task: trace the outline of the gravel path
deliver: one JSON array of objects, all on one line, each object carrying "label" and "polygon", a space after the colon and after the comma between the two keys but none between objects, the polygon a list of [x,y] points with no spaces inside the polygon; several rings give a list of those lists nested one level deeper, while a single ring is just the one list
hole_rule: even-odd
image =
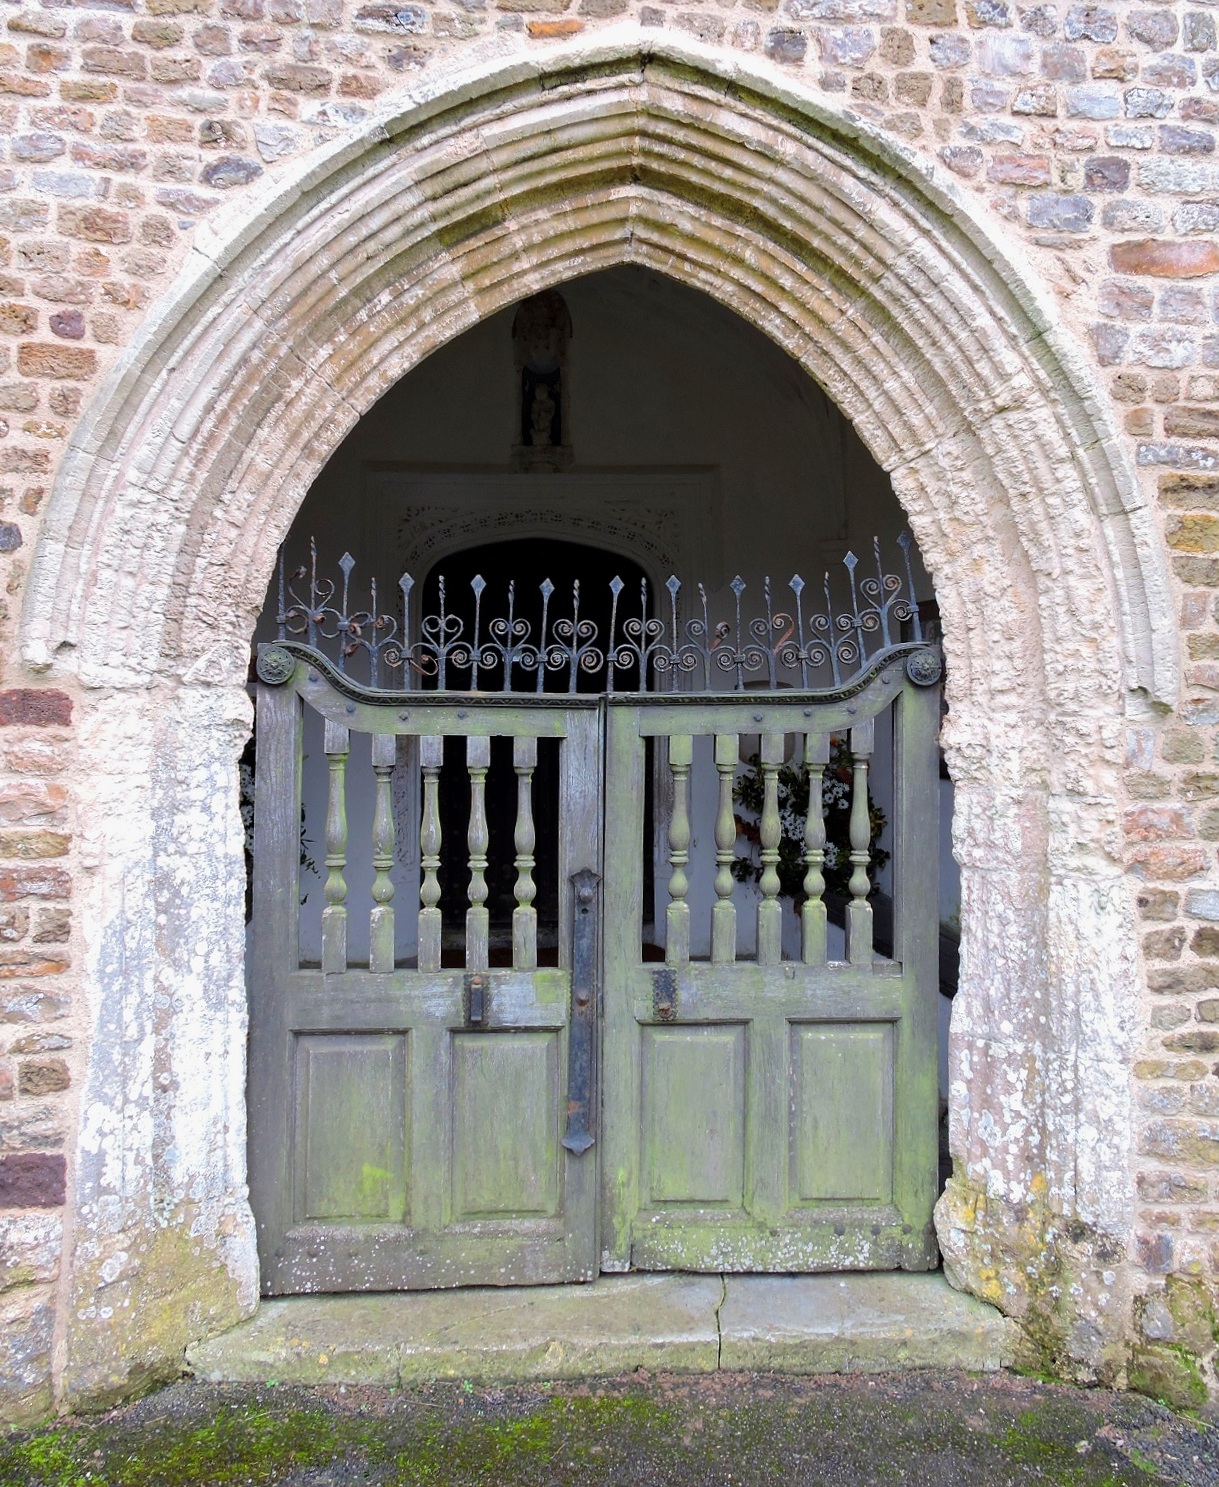
[{"label": "gravel path", "polygon": [[63,1423],[0,1443],[0,1484],[11,1487],[218,1487],[225,1483],[293,1487],[407,1487],[412,1484],[615,1487],[845,1487],[1072,1484],[1082,1487],[1219,1487],[1219,1426],[1179,1416],[1139,1396],[1070,1389],[1011,1376],[904,1374],[803,1379],[759,1375],[642,1376],[583,1384],[484,1389],[457,1382],[397,1393],[357,1388],[216,1387],[184,1381],[105,1417]]}]

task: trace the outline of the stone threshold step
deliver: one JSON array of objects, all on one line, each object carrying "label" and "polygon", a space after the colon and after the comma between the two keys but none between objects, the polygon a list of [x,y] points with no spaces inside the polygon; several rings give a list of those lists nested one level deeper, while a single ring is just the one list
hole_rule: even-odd
[{"label": "stone threshold step", "polygon": [[1011,1363],[1014,1326],[988,1305],[951,1289],[942,1275],[888,1273],[791,1276],[659,1274],[604,1275],[595,1284],[365,1295],[307,1296],[263,1301],[252,1319],[189,1350],[186,1361],[197,1377],[214,1382],[346,1383],[401,1387],[438,1378],[487,1383],[611,1376],[639,1369],[693,1373],[746,1369],[804,1374],[936,1368],[989,1372]]}]

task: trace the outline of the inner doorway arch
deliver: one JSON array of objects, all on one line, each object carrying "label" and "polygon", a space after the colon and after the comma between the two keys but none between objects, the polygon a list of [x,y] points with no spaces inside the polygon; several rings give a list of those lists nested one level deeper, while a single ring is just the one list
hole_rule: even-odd
[{"label": "inner doorway arch", "polygon": [[[1123,1309],[1105,1276],[1130,1227],[1128,1062],[1135,960],[1132,903],[1107,846],[1107,823],[1122,794],[1104,747],[1132,692],[1170,701],[1177,677],[1167,574],[1146,510],[1076,356],[1025,267],[1012,261],[950,183],[762,63],[626,28],[519,62],[501,59],[434,81],[427,100],[384,115],[275,183],[256,222],[221,223],[101,389],[59,474],[31,574],[22,626],[25,663],[74,689],[87,722],[81,772],[99,816],[98,869],[80,886],[93,1045],[81,1105],[92,1113],[75,1155],[73,1282],[64,1357],[68,1400],[164,1365],[191,1335],[221,1326],[255,1305],[257,1268],[244,1198],[242,868],[235,762],[249,724],[243,680],[250,634],[277,548],[306,489],[349,425],[418,359],[493,308],[592,267],[635,260],[700,286],[765,329],[823,384],[894,479],[940,597],[950,669],[948,755],[958,785],[956,850],[963,867],[963,966],[954,1037],[953,1144],[957,1168],[940,1216],[940,1242],[958,1282],[1018,1313],[1039,1305],[1027,1238],[1068,1257],[1078,1284],[1052,1307],[1064,1367],[1098,1371],[1119,1351]],[[160,1215],[182,1213],[193,1250],[168,1247]],[[159,1073],[185,1092],[158,1125]],[[100,1134],[122,1132],[129,1162],[118,1171]],[[113,1257],[136,1250],[151,1257],[129,1280]],[[91,1309],[102,1284],[110,1285],[106,1324]],[[146,1028],[157,1057],[145,1058],[131,1028]],[[174,1285],[148,1285],[159,1265]]]}]

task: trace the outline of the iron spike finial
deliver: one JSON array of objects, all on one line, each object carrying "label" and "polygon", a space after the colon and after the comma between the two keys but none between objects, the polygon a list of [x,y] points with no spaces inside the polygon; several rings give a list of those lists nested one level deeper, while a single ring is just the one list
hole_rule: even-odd
[{"label": "iron spike finial", "polygon": [[[824,603],[806,613],[802,597],[811,588],[797,571],[787,582],[795,603],[778,613],[773,576],[759,577],[757,603],[747,610],[742,599],[750,586],[739,572],[726,585],[735,603],[716,616],[703,582],[686,584],[672,572],[662,586],[670,601],[650,615],[648,579],[639,575],[640,610],[624,619],[618,604],[628,585],[618,573],[606,583],[610,599],[607,636],[598,644],[603,621],[587,605],[580,578],[571,576],[570,610],[552,603],[559,590],[548,576],[538,586],[541,603],[539,640],[528,643],[534,620],[519,612],[515,578],[507,578],[507,617],[490,607],[491,585],[481,573],[469,580],[472,614],[449,610],[446,575],[436,571],[437,612],[413,617],[409,611],[416,581],[408,571],[397,580],[401,608],[398,617],[378,613],[379,585],[375,576],[368,580],[371,610],[348,594],[356,562],[350,550],[341,554],[333,580],[318,573],[316,540],[310,539],[307,561],[289,577],[282,553],[272,585],[282,640],[300,636],[312,649],[334,645],[332,664],[347,672],[349,659],[364,654],[373,691],[379,689],[382,665],[401,670],[402,684],[410,687],[415,672],[445,690],[453,671],[477,684],[482,670],[500,664],[504,669],[502,690],[513,691],[516,666],[535,672],[539,692],[545,675],[566,671],[570,691],[578,679],[604,668],[609,693],[617,688],[617,668],[639,672],[633,684],[645,692],[667,673],[667,688],[680,691],[681,678],[700,671],[705,689],[733,673],[739,690],[751,675],[765,671],[772,687],[797,677],[801,687],[817,686],[820,668],[831,670],[834,687],[860,676],[890,649],[922,641],[913,571],[914,541],[907,529],[895,541],[905,561],[886,573],[879,538],[872,539],[876,576],[863,576],[853,549],[841,559],[849,591],[837,604],[829,571],[823,575]],[[693,610],[679,621],[679,598]],[[911,625],[903,638],[894,621]]]}]

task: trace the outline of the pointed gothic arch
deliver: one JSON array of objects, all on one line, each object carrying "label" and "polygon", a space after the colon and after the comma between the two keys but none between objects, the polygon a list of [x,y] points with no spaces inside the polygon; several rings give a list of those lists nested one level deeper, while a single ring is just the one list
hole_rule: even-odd
[{"label": "pointed gothic arch", "polygon": [[[234,764],[247,723],[243,688],[249,640],[278,545],[319,469],[357,419],[422,357],[489,313],[582,272],[640,263],[705,291],[765,331],[821,383],[892,478],[939,594],[950,673],[947,747],[957,786],[956,852],[963,865],[964,960],[953,1051],[953,1144],[958,1174],[941,1209],[941,1243],[959,1282],[1018,1313],[1038,1303],[1022,1267],[1033,1228],[1041,1245],[1122,1246],[1129,1220],[1129,1064],[1135,957],[1133,908],[1109,839],[1120,798],[1114,737],[1131,693],[1171,701],[1178,679],[1168,577],[1152,520],[1083,367],[1029,268],[994,240],[972,206],[927,163],[760,63],[622,28],[540,54],[496,59],[440,77],[200,230],[186,267],[92,401],[59,473],[33,563],[21,630],[26,664],[77,690],[82,712],[87,850],[96,864],[80,885],[92,1046],[74,1174],[75,1245],[64,1372],[68,1397],[86,1400],[254,1306],[256,1270],[245,1198],[241,847]],[[1064,1357],[1101,1369],[1118,1333],[1064,1326]],[[143,1250],[143,1280],[107,1279],[115,1254]],[[105,1284],[111,1321],[71,1322]]]}]

